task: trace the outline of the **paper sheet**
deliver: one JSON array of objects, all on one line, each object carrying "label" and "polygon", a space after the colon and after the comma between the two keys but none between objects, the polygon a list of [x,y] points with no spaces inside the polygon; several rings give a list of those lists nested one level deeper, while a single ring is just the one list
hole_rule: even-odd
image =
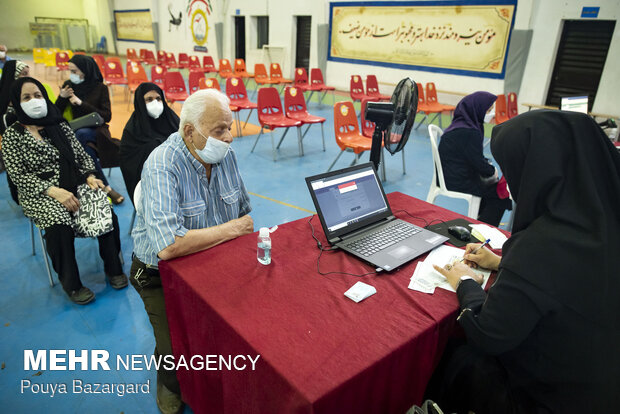
[{"label": "paper sheet", "polygon": [[481,224],[471,224],[470,227],[478,232],[482,235],[485,240],[490,239],[489,245],[494,249],[500,249],[508,238],[496,228],[487,225]]},{"label": "paper sheet", "polygon": [[[453,263],[460,260],[463,256],[465,250],[454,247],[443,245],[433,249],[425,261],[418,263],[415,270],[408,287],[410,289],[426,293],[433,293],[436,287],[455,292],[448,282],[446,278],[434,269],[432,265],[434,264],[442,267],[449,263]],[[489,270],[471,269],[480,275],[485,279],[481,287],[485,287],[491,272]]]}]

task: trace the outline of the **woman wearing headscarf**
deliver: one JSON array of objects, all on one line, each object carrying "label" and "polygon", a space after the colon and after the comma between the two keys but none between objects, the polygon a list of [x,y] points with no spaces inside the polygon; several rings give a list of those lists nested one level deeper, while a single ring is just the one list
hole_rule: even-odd
[{"label": "woman wearing headscarf", "polygon": [[[72,130],[48,97],[41,83],[31,77],[17,79],[11,90],[11,101],[16,113],[17,121],[6,130],[3,141],[7,171],[17,186],[21,205],[25,215],[33,220],[37,226],[45,231],[46,247],[54,268],[64,289],[72,301],[78,304],[85,304],[94,300],[94,294],[81,283],[74,250],[74,213],[81,208],[77,195],[78,186],[86,183],[92,192],[104,187],[103,183],[95,177],[93,162],[76,139]],[[104,262],[104,269],[112,287],[118,289],[126,287],[128,283],[120,262],[120,239],[116,215],[112,212],[113,230],[98,236],[100,255]]]},{"label": "woman wearing headscarf", "polygon": [[438,149],[441,160],[445,182],[448,190],[466,193],[481,197],[481,201],[478,219],[494,226],[498,226],[506,209],[511,209],[512,204],[509,198],[500,199],[497,193],[497,187],[498,177],[495,168],[483,154],[484,125],[485,115],[498,97],[488,92],[476,92],[464,97],[456,106],[452,123],[444,132],[441,138]]},{"label": "woman wearing headscarf", "polygon": [[465,332],[468,344],[457,348],[447,360],[439,406],[449,412],[504,413],[620,413],[620,321],[620,254],[620,155],[594,120],[585,114],[555,111],[531,111],[494,127],[491,144],[493,155],[501,167],[516,203],[512,236],[504,244],[501,258],[485,248],[473,253],[474,244],[467,246],[465,257],[468,264],[500,271],[487,295],[471,278],[471,270],[462,264],[437,268],[456,290],[461,310],[458,320]]},{"label": "woman wearing headscarf", "polygon": [[105,183],[105,190],[115,204],[120,204],[125,198],[110,187],[101,167],[97,150],[97,142],[112,141],[108,125],[111,119],[111,108],[108,87],[103,82],[103,78],[98,66],[92,57],[84,55],[74,55],[69,61],[70,79],[63,84],[56,105],[63,114],[69,107],[73,118],[76,118],[96,112],[104,119],[104,125],[96,128],[82,128],[75,131],[77,139],[92,158],[95,165],[97,177]]},{"label": "woman wearing headscarf", "polygon": [[139,85],[135,92],[134,111],[124,129],[120,149],[120,166],[129,196],[132,201],[135,187],[140,180],[143,165],[150,153],[173,133],[179,130],[179,117],[167,104],[163,92],[156,84],[146,82]]}]

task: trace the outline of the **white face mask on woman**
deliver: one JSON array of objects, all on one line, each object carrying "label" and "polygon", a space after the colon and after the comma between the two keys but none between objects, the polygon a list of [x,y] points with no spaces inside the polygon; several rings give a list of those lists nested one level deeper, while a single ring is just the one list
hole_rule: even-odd
[{"label": "white face mask on woman", "polygon": [[146,104],[146,108],[149,115],[150,116],[155,119],[159,118],[159,116],[163,113],[164,107],[163,102],[156,100],[154,100]]},{"label": "white face mask on woman", "polygon": [[73,84],[77,84],[76,85],[81,83],[85,80],[81,78],[80,77],[79,75],[74,73],[70,73],[69,78],[70,76],[70,80]]},{"label": "white face mask on woman", "polygon": [[41,98],[39,99],[31,99],[26,102],[21,102],[20,105],[23,110],[30,118],[34,119],[38,119],[42,118],[46,116],[48,111],[46,101],[46,100]]},{"label": "white face mask on woman", "polygon": [[194,146],[195,150],[197,154],[205,163],[210,164],[216,164],[220,162],[226,155],[228,151],[230,144],[219,140],[215,138],[211,137],[206,137],[196,128],[197,132],[206,139],[206,143],[204,148],[200,150]]}]

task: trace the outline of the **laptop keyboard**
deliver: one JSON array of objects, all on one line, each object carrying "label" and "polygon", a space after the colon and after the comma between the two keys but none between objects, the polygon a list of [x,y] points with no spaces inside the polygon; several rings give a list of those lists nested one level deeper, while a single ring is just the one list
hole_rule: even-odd
[{"label": "laptop keyboard", "polygon": [[405,222],[397,222],[377,232],[367,235],[362,238],[350,243],[346,244],[345,247],[349,248],[357,253],[366,257],[370,256],[380,251],[420,232],[421,230]]}]

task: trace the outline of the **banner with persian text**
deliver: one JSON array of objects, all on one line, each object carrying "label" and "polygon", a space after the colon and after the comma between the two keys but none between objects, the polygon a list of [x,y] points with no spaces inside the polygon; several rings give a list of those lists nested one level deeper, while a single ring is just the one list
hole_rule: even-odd
[{"label": "banner with persian text", "polygon": [[143,10],[115,10],[114,12],[116,27],[117,40],[126,41],[146,42],[150,43],[154,42],[151,13],[149,9],[145,9]]},{"label": "banner with persian text", "polygon": [[368,64],[408,69],[412,68],[429,71],[495,78],[503,78],[510,37],[516,9],[516,0],[491,2],[483,1],[441,2],[348,2],[330,3],[330,26],[331,32],[328,59],[334,61]]}]

